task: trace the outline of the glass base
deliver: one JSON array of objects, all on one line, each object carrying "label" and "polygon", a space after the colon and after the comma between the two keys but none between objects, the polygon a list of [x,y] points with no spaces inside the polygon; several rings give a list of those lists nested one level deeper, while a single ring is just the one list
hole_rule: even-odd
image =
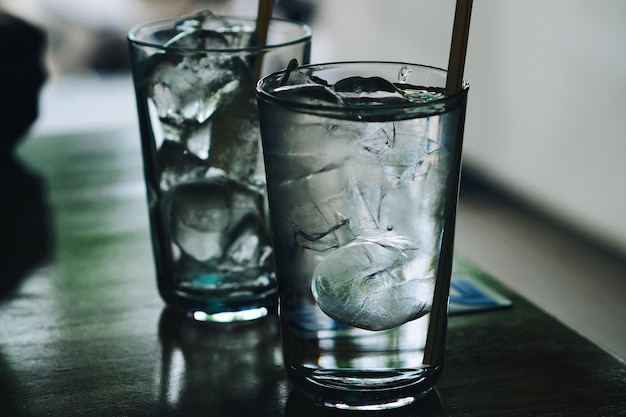
[{"label": "glass base", "polygon": [[434,387],[432,386],[422,391],[417,391],[416,395],[408,395],[401,393],[385,393],[379,396],[371,392],[366,393],[360,392],[342,393],[343,399],[334,399],[310,397],[316,405],[339,410],[368,411],[376,411],[391,410],[406,407],[412,405],[432,391]]},{"label": "glass base", "polygon": [[336,402],[328,402],[330,401],[321,402],[320,405],[341,410],[368,411],[377,411],[394,409],[404,407],[412,404],[420,398],[410,396],[408,397],[399,398],[392,401],[388,401],[379,403],[370,403],[364,404],[358,403]]},{"label": "glass base", "polygon": [[[442,401],[435,387],[422,397],[406,397],[406,399],[399,399],[396,402],[390,401],[386,403],[374,404],[352,404],[344,402],[334,402],[322,403],[314,402],[311,397],[306,395],[297,389],[291,390],[285,406],[285,416],[342,416],[346,417],[355,416],[375,416],[396,417],[417,416],[442,417]],[[354,415],[351,411],[355,411]]]},{"label": "glass base", "polygon": [[288,366],[286,369],[289,377],[296,389],[309,398],[317,405],[340,410],[373,411],[390,410],[410,406],[433,391],[435,385],[441,374],[442,366],[437,366],[406,373],[405,377],[401,377],[402,372],[392,377],[386,372],[345,372],[335,373],[326,371],[323,378],[319,375],[296,372]]},{"label": "glass base", "polygon": [[250,321],[260,319],[269,315],[271,310],[267,307],[259,307],[240,309],[241,310],[213,312],[203,309],[195,307],[184,307],[168,304],[168,308],[187,318],[200,322],[227,323]]},{"label": "glass base", "polygon": [[192,294],[160,286],[159,292],[168,309],[177,313],[182,316],[199,322],[226,323],[242,322],[260,319],[269,315],[277,310],[277,296],[275,287],[260,293],[235,296],[217,296]]},{"label": "glass base", "polygon": [[198,310],[189,310],[186,315],[197,321],[206,322],[212,322],[225,323],[255,320],[265,317],[269,314],[269,310],[265,307],[259,307],[246,310],[225,312],[214,313]]}]

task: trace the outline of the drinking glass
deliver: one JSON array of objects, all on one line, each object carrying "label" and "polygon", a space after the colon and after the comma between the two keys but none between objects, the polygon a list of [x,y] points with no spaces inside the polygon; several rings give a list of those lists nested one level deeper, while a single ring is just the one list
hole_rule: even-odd
[{"label": "drinking glass", "polygon": [[265,46],[259,45],[255,19],[245,17],[217,16],[204,10],[192,16],[162,20],[140,25],[130,30],[128,36],[134,85],[136,94],[151,231],[159,293],[168,306],[196,320],[225,322],[255,319],[266,315],[276,304],[276,288],[267,217],[266,191],[254,87],[260,76],[284,68],[292,58],[309,60],[311,29],[304,24],[278,19],[270,20]]},{"label": "drinking glass", "polygon": [[297,67],[296,63],[259,81],[257,91],[279,297],[284,366],[294,386],[319,404],[342,409],[376,410],[404,406],[429,393],[442,371],[455,218],[468,85],[453,95],[445,95],[446,71],[428,66],[396,62],[341,62]]}]

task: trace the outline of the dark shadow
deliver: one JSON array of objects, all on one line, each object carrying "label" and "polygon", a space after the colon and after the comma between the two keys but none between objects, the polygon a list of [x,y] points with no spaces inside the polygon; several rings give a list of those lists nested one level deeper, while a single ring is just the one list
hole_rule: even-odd
[{"label": "dark shadow", "polygon": [[10,361],[6,358],[0,346],[0,415],[4,416],[19,417],[30,417],[32,414],[26,410],[25,404],[28,400],[28,396],[23,388],[17,383],[19,380],[14,370],[12,369]]},{"label": "dark shadow", "polygon": [[51,251],[49,233],[50,228],[49,211],[44,198],[44,190],[40,178],[25,169],[13,154],[15,147],[38,117],[38,103],[40,90],[46,78],[46,73],[43,62],[46,44],[46,36],[42,30],[16,17],[0,11],[0,49],[3,55],[2,65],[0,65],[0,79],[2,94],[0,102],[0,194],[2,198],[0,218],[3,246],[0,250],[0,263],[2,273],[0,277],[0,298],[12,292],[28,271],[42,262]]},{"label": "dark shadow", "polygon": [[2,273],[0,281],[0,298],[9,295],[32,269],[42,264],[51,255],[52,249],[50,211],[45,196],[45,192],[42,180],[35,174],[28,171],[14,157],[5,157],[0,164],[0,193],[3,197],[0,227],[3,232],[4,245],[0,252],[0,265],[2,265]]},{"label": "dark shadow", "polygon": [[14,16],[4,13],[0,9],[0,50],[2,50],[2,65],[0,65],[0,85],[2,89],[2,100],[0,100],[0,156],[5,157],[11,154],[15,146],[19,142],[38,116],[38,108],[39,92],[46,79],[46,71],[43,63],[46,44],[45,33],[38,28]]}]

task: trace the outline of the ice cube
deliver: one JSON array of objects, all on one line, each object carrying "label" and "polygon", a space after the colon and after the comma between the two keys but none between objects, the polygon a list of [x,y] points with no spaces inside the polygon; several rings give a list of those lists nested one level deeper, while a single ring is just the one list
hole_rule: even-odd
[{"label": "ice cube", "polygon": [[260,218],[256,217],[249,217],[244,224],[230,232],[227,238],[233,242],[226,248],[225,260],[230,270],[234,270],[238,268],[245,269],[251,267],[261,266],[271,250],[266,235],[263,230],[263,225]]},{"label": "ice cube", "polygon": [[189,129],[181,131],[177,131],[179,140],[181,140],[184,144],[187,151],[204,161],[208,159],[211,152],[212,143],[211,130],[211,124],[206,124],[193,129]]},{"label": "ice cube", "polygon": [[[349,220],[334,208],[333,196],[329,196],[323,201],[314,202],[307,198],[309,190],[305,180],[302,180],[274,186],[273,192],[289,200],[285,205],[276,205],[273,215],[285,226],[275,231],[283,236],[279,239],[286,243],[291,249],[302,248],[323,252],[329,249],[338,247],[341,242],[352,240],[355,236],[344,237],[345,233],[350,233],[347,224]],[[286,206],[295,207],[295,209],[283,211]]]},{"label": "ice cube", "polygon": [[274,94],[286,100],[303,104],[314,105],[322,105],[326,104],[339,105],[343,104],[342,98],[329,86],[328,82],[319,77],[308,74],[299,70],[297,60],[292,59],[289,63],[280,81],[279,86],[274,89]]},{"label": "ice cube", "polygon": [[314,85],[318,85],[328,87],[329,85],[327,81],[317,76],[313,75],[308,72],[300,70],[297,59],[292,59],[288,64],[286,69],[279,82],[279,86],[289,86]]},{"label": "ice cube", "polygon": [[413,260],[415,256],[415,248],[409,239],[398,237],[382,237],[378,238],[374,236],[368,240],[355,241],[331,253],[317,266],[313,274],[311,289],[314,298],[322,310],[336,321],[367,330],[381,330],[390,329],[422,316],[430,311],[434,278],[430,275],[407,275],[407,269],[416,274]]},{"label": "ice cube", "polygon": [[168,47],[173,46],[185,48],[202,49],[215,49],[236,48],[248,46],[252,46],[254,41],[254,28],[237,23],[232,22],[228,17],[216,16],[211,12],[207,10],[203,10],[191,16],[180,19],[174,27],[179,32],[169,40],[164,46]]},{"label": "ice cube", "polygon": [[252,83],[246,85],[242,84],[240,89],[232,95],[231,99],[219,107],[214,114],[211,120],[210,132],[211,148],[207,161],[213,166],[221,169],[234,179],[244,182],[249,182],[262,160],[260,142],[260,134],[258,122],[258,113]]},{"label": "ice cube", "polygon": [[341,234],[340,228],[346,227],[348,220],[339,213],[335,212],[333,218],[329,218],[329,213],[324,214],[319,207],[313,204],[306,204],[299,207],[297,211],[299,215],[297,219],[288,219],[294,234],[297,246],[319,252],[322,252],[339,246],[339,237],[334,233],[338,232]]},{"label": "ice cube", "polygon": [[[346,191],[346,182],[343,164],[328,166],[320,171],[294,178],[288,175],[286,179],[278,183],[272,183],[272,192],[286,199],[285,203],[276,206],[274,215],[287,226],[282,240],[286,242],[293,242],[294,247],[302,247],[321,252],[334,248],[352,241],[355,237],[352,228],[352,219],[348,219],[348,213],[356,212],[356,204],[350,201],[350,196]],[[368,211],[360,205],[364,212],[361,217],[370,218]],[[359,219],[355,214],[354,225],[358,225]],[[297,207],[288,211],[280,211],[287,207]]]},{"label": "ice cube", "polygon": [[353,133],[353,141],[367,151],[376,154],[380,154],[388,151],[394,147],[396,139],[396,132],[394,123],[383,123],[369,122],[371,123],[366,123],[361,126],[362,130]]},{"label": "ice cube", "polygon": [[170,140],[165,140],[162,144],[161,148],[157,150],[157,160],[158,168],[161,173],[159,181],[159,188],[163,191],[168,191],[180,183],[193,181],[204,177],[207,170],[206,164],[195,155],[189,152],[183,144]]},{"label": "ice cube", "polygon": [[392,83],[380,77],[349,77],[336,82],[333,87],[335,92],[341,96],[345,103],[352,105],[374,105],[400,103],[405,103],[410,102],[400,89],[396,88]]},{"label": "ice cube", "polygon": [[393,95],[401,96],[396,87],[390,82],[381,77],[373,76],[375,77],[364,77],[355,76],[349,77],[336,82],[334,86],[335,91],[345,94],[367,94],[390,93]]},{"label": "ice cube", "polygon": [[242,28],[241,25],[229,23],[226,19],[215,17],[209,12],[201,12],[194,16],[181,20],[176,27],[180,32],[164,45],[199,49],[195,50],[172,50],[171,53],[153,55],[142,70],[142,78],[147,83],[148,93],[165,123],[177,126],[202,124],[208,120],[218,106],[228,101],[229,97],[238,89],[241,83],[250,83],[253,77],[251,67],[240,55],[227,53],[221,54],[207,52],[203,50],[230,48],[237,47],[225,36],[231,32],[239,36],[241,32],[255,32],[250,28]]},{"label": "ice cube", "polygon": [[247,265],[259,258],[260,238],[254,229],[246,229],[243,234],[239,235],[233,244],[229,247],[228,254],[228,259],[235,264],[240,265]]},{"label": "ice cube", "polygon": [[316,105],[327,104],[341,105],[345,104],[356,105],[365,105],[399,103],[408,103],[409,100],[402,90],[398,88],[392,83],[380,77],[349,77],[341,80],[332,85],[320,77],[309,74],[305,68],[297,68],[297,61],[292,60],[289,65],[283,77],[280,81],[280,85],[274,89],[274,93],[286,99],[297,102]]},{"label": "ice cube", "polygon": [[345,134],[344,130],[333,124],[329,125],[322,123],[307,125],[307,134],[311,137],[321,137],[328,136],[333,143],[333,147],[321,147],[317,141],[311,140],[300,140],[296,141],[287,135],[275,137],[276,145],[271,149],[266,150],[266,155],[268,162],[265,167],[267,173],[278,182],[286,183],[290,181],[295,181],[307,178],[311,175],[325,172],[334,171],[342,167],[345,162],[353,156],[354,149],[350,144],[351,136]]},{"label": "ice cube", "polygon": [[[387,158],[385,170],[389,180],[380,201],[379,219],[381,224],[393,225],[396,230],[418,239],[424,255],[434,256],[438,247],[442,224],[441,220],[445,193],[441,189],[446,185],[449,163],[449,155],[444,147],[423,137],[421,143],[415,141],[412,149],[397,153],[385,155]],[[406,210],[410,208],[410,212],[399,216],[399,210]]]},{"label": "ice cube", "polygon": [[[204,160],[208,158],[214,145],[213,130],[224,130],[220,121],[214,123],[213,120],[220,111],[230,113],[235,109],[245,116],[244,123],[231,123],[236,127],[243,125],[238,132],[246,132],[249,125],[255,133],[255,140],[258,141],[258,127],[256,127],[256,106],[253,110],[245,103],[241,102],[240,97],[246,95],[247,102],[252,81],[250,70],[240,57],[233,56],[225,57],[194,55],[186,58],[173,67],[169,61],[161,63],[151,75],[149,106],[158,142],[167,139],[184,144],[189,152]],[[221,142],[228,141],[229,137],[222,138]]]},{"label": "ice cube", "polygon": [[205,123],[212,115],[218,107],[232,98],[239,88],[242,81],[250,78],[249,67],[238,57],[205,56],[200,54],[189,56],[174,66],[165,64],[157,66],[152,74],[150,94],[160,117],[164,123],[179,126],[196,126]]},{"label": "ice cube", "polygon": [[170,47],[176,47],[194,49],[224,49],[229,47],[229,43],[226,37],[219,33],[199,30],[184,30],[173,37],[163,46]]},{"label": "ice cube", "polygon": [[[261,233],[264,222],[262,214],[262,195],[258,191],[223,176],[213,175],[204,180],[191,183],[181,184],[175,187],[167,199],[172,227],[172,237],[183,252],[199,261],[219,263],[227,249],[231,251],[226,255],[239,264],[248,262],[252,259],[246,258],[250,250],[260,255],[261,251],[261,244],[266,244],[266,239],[261,239]],[[252,229],[256,237],[250,236]]]},{"label": "ice cube", "polygon": [[184,253],[199,261],[207,261],[221,257],[225,231],[231,221],[230,198],[229,191],[219,182],[203,182],[179,185],[173,191],[169,199],[173,239]]},{"label": "ice cube", "polygon": [[287,85],[278,87],[274,90],[274,94],[284,100],[311,105],[321,105],[326,104],[339,105],[343,104],[343,100],[341,96],[335,93],[331,88],[317,84],[302,84],[298,85]]}]

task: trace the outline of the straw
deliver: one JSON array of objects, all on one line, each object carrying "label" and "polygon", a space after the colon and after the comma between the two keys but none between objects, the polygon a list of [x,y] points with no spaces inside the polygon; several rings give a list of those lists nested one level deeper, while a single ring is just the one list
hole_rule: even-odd
[{"label": "straw", "polygon": [[[453,172],[449,172],[449,181],[447,188],[445,216],[446,222],[442,237],[440,254],[437,271],[438,277],[443,277],[447,279],[437,279],[435,286],[428,330],[425,346],[423,364],[432,365],[438,362],[440,351],[436,348],[441,346],[445,337],[451,272],[452,268],[457,197],[458,193],[456,181],[460,172],[460,153],[458,153],[457,160],[453,161]],[[469,28],[472,0],[457,0],[453,29],[447,80],[445,94],[449,95],[460,91],[462,87],[463,73]]]},{"label": "straw", "polygon": [[[267,35],[274,5],[274,0],[259,0],[257,18],[255,31],[259,48],[265,47],[267,42]],[[259,54],[255,63],[255,72],[256,78],[260,78],[263,58],[263,54],[262,50]]]},{"label": "straw", "polygon": [[450,95],[461,90],[469,30],[472,4],[472,0],[457,0],[453,28],[448,67],[447,81],[445,91],[446,95]]}]

